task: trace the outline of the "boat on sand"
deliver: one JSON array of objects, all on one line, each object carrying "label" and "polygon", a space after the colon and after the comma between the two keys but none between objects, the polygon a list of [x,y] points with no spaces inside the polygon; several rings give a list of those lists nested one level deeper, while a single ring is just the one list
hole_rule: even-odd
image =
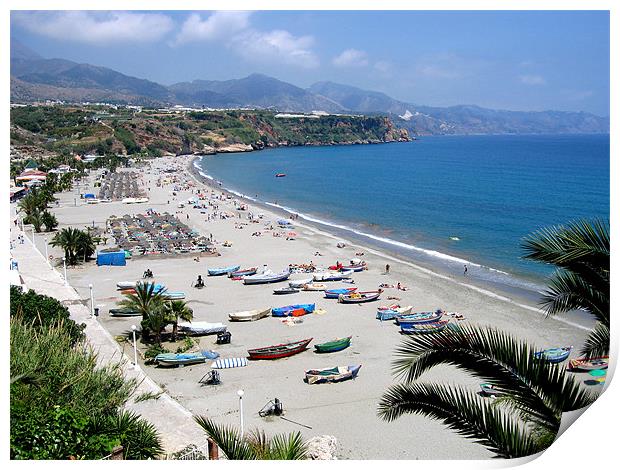
[{"label": "boat on sand", "polygon": [[583,358],[573,359],[569,361],[568,371],[586,371],[599,370],[608,368],[609,356],[599,356],[601,357],[590,358],[592,359]]},{"label": "boat on sand", "polygon": [[376,300],[381,296],[382,290],[372,291],[354,292],[350,294],[342,294],[338,297],[338,301],[341,303],[351,304],[356,303],[361,303],[368,302]]},{"label": "boat on sand", "polygon": [[245,311],[235,312],[228,315],[230,321],[254,321],[269,316],[271,313],[271,308],[265,308],[261,309],[257,309]]},{"label": "boat on sand", "polygon": [[274,273],[270,271],[267,271],[263,273],[243,277],[243,281],[244,285],[252,285],[270,283],[280,282],[286,280],[290,275],[290,271],[287,269],[279,273]]},{"label": "boat on sand", "polygon": [[197,353],[162,353],[155,356],[154,361],[157,365],[164,367],[179,366],[191,365],[205,362],[219,357],[219,353],[214,351],[204,350]]},{"label": "boat on sand", "polygon": [[190,335],[197,336],[201,336],[220,333],[224,332],[228,329],[224,324],[220,323],[200,322],[179,322],[178,327],[179,331]]},{"label": "boat on sand", "polygon": [[250,358],[255,360],[262,359],[277,359],[294,355],[306,350],[308,345],[312,340],[313,338],[306,339],[294,342],[259,348],[251,349],[247,351]]},{"label": "boat on sand", "polygon": [[218,268],[211,268],[207,270],[209,276],[216,276],[228,274],[239,270],[240,269],[240,265],[235,265],[233,266],[224,267]]},{"label": "boat on sand", "polygon": [[358,289],[356,288],[341,288],[337,289],[331,289],[325,290],[325,298],[336,299],[338,299],[339,295],[344,294],[349,294],[354,292]]},{"label": "boat on sand", "polygon": [[350,346],[350,343],[352,336],[347,336],[349,337],[340,338],[327,342],[313,345],[317,353],[325,353],[336,352],[345,349]]},{"label": "boat on sand", "polygon": [[567,359],[572,349],[572,346],[568,347],[552,348],[541,351],[534,353],[535,358],[539,359],[543,359],[547,362],[552,363],[560,363]]},{"label": "boat on sand", "polygon": [[276,308],[271,309],[271,315],[275,317],[301,316],[314,312],[315,308],[315,304],[314,303],[310,304],[297,304]]},{"label": "boat on sand", "polygon": [[347,380],[354,379],[357,375],[362,365],[350,365],[348,366],[338,366],[330,368],[317,369],[313,369],[305,371],[305,377],[304,381],[309,384],[334,383],[341,382]]}]

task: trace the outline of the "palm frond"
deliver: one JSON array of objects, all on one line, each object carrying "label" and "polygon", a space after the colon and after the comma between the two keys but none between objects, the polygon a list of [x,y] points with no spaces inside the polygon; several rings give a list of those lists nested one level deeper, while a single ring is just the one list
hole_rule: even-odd
[{"label": "palm frond", "polygon": [[595,325],[595,327],[589,335],[580,351],[583,356],[587,358],[591,358],[609,355],[610,343],[610,327],[600,322]]},{"label": "palm frond", "polygon": [[202,427],[207,435],[214,440],[227,459],[232,460],[255,460],[256,457],[250,445],[240,436],[239,432],[235,427],[229,426],[219,425],[207,418],[200,416],[194,416],[194,420]]},{"label": "palm frond", "polygon": [[301,433],[297,431],[297,432],[288,435],[282,434],[275,435],[271,440],[270,449],[270,458],[273,460],[302,460],[306,459],[308,450],[306,445],[303,440]]},{"label": "palm frond", "polygon": [[446,426],[461,435],[471,439],[495,453],[497,457],[512,458],[528,456],[544,450],[538,441],[532,439],[528,433],[498,408],[460,387],[449,387],[431,384],[401,384],[390,387],[383,396],[378,406],[378,415],[386,421],[392,421],[405,414],[419,414],[442,421]]}]

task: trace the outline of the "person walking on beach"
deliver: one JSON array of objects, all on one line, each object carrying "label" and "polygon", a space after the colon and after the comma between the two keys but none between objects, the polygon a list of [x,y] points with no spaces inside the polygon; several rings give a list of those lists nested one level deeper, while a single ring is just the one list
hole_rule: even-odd
[{"label": "person walking on beach", "polygon": [[390,265],[388,264],[386,264],[385,269],[385,274],[389,274],[390,269]]},{"label": "person walking on beach", "polygon": [[464,265],[464,275],[467,275],[468,269],[467,265]]}]

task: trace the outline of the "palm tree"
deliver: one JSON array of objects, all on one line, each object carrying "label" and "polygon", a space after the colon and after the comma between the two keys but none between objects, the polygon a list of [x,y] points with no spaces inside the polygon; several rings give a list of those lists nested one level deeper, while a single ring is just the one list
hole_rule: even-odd
[{"label": "palm tree", "polygon": [[301,460],[306,459],[308,450],[307,445],[303,440],[300,431],[288,435],[280,434],[270,438],[263,431],[255,431],[246,436],[241,436],[235,427],[219,425],[207,418],[200,416],[194,416],[195,420],[204,430],[207,435],[216,443],[228,460]]},{"label": "palm tree", "polygon": [[522,246],[526,253],[525,258],[552,265],[558,267],[550,278],[548,287],[541,301],[543,308],[549,316],[575,309],[582,309],[594,316],[597,322],[581,351],[584,356],[589,357],[603,356],[609,354],[610,298],[610,241],[608,221],[596,220],[590,221],[583,220],[570,223],[565,226],[556,226],[535,232],[524,240]]},{"label": "palm tree", "polygon": [[166,315],[168,322],[172,323],[173,327],[172,335],[173,341],[176,340],[179,319],[190,322],[193,318],[193,310],[187,306],[186,302],[182,300],[172,300],[165,303],[165,309]]},{"label": "palm tree", "polygon": [[73,227],[63,228],[63,229],[56,233],[50,244],[55,247],[61,247],[64,251],[66,260],[69,265],[75,265],[77,262],[83,240],[82,231]]},{"label": "palm tree", "polygon": [[164,317],[163,309],[164,301],[163,295],[167,289],[156,290],[154,283],[149,283],[137,282],[135,289],[135,293],[129,294],[125,294],[125,299],[119,302],[120,307],[131,309],[139,312],[142,316],[143,333],[148,336],[148,331],[154,331],[158,340],[161,329],[165,325],[157,324],[160,318]]},{"label": "palm tree", "polygon": [[[564,367],[534,358],[536,348],[494,328],[461,327],[459,331],[448,330],[431,335],[423,335],[407,338],[396,351],[397,359],[394,363],[394,372],[403,379],[402,383],[389,388],[379,403],[378,415],[385,420],[392,421],[405,414],[419,414],[443,421],[450,429],[483,445],[499,457],[510,458],[522,457],[542,451],[553,442],[560,426],[562,412],[583,408],[594,401],[594,395],[581,389],[573,377],[566,375]],[[461,386],[415,383],[422,374],[438,365],[452,365],[492,385],[502,397],[491,403],[476,395],[473,391]]]},{"label": "palm tree", "polygon": [[90,230],[87,229],[86,231],[80,231],[78,246],[78,256],[83,257],[83,261],[84,261],[95,253],[96,249],[96,243],[98,243],[98,239],[93,236]]},{"label": "palm tree", "polygon": [[24,219],[24,223],[31,224],[37,233],[41,232],[42,225],[44,224],[44,219],[43,214],[38,209],[27,215]]},{"label": "palm tree", "polygon": [[53,214],[46,210],[46,211],[43,212],[41,216],[41,220],[47,232],[49,232],[53,230],[58,226],[58,222],[56,218]]}]

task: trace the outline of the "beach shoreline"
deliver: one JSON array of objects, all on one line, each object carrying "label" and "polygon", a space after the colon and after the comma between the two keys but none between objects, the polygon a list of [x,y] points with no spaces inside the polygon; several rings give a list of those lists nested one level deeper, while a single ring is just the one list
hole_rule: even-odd
[{"label": "beach shoreline", "polygon": [[[95,305],[101,310],[98,320],[113,337],[125,335],[139,319],[111,317],[107,312],[123,299],[116,287],[117,282],[141,279],[144,269],[152,269],[155,282],[164,284],[172,291],[184,291],[186,304],[194,310],[194,321],[223,322],[232,334],[231,344],[217,345],[214,336],[197,337],[200,349],[214,349],[224,358],[246,357],[248,349],[312,338],[314,344],[352,335],[351,347],[336,353],[319,355],[309,350],[277,361],[250,361],[249,366],[221,371],[222,385],[202,386],[198,382],[210,370],[209,363],[169,369],[140,364],[149,377],[190,412],[211,418],[222,424],[239,425],[238,390],[243,388],[246,429],[260,428],[269,434],[300,431],[305,439],[324,434],[337,437],[339,459],[485,459],[493,456],[488,450],[446,429],[441,423],[419,416],[405,416],[389,424],[377,417],[376,406],[383,393],[397,380],[390,372],[394,349],[402,340],[398,327],[388,321],[380,322],[375,317],[377,306],[394,304],[413,305],[414,311],[443,310],[464,314],[463,324],[488,325],[500,328],[543,348],[582,344],[589,328],[568,323],[562,318],[547,318],[536,309],[437,273],[356,243],[338,249],[339,237],[292,219],[296,236],[288,240],[275,225],[280,213],[248,201],[246,210],[237,210],[240,198],[224,192],[215,181],[206,186],[191,170],[194,156],[153,159],[140,172],[140,186],[146,189],[150,202],[126,205],[119,202],[91,205],[75,200],[72,193],[58,193],[60,205],[54,210],[61,227],[91,225],[104,227],[111,215],[143,214],[148,210],[171,213],[200,234],[214,238],[219,257],[161,257],[135,256],[124,266],[95,266],[93,262],[68,269],[69,281],[86,303],[90,299],[89,285],[93,284]],[[272,290],[288,284],[247,286],[226,277],[206,276],[207,268],[235,265],[246,267],[266,265],[276,273],[291,264],[313,263],[320,268],[351,259],[361,250],[369,269],[352,275],[359,290],[377,289],[380,284],[408,286],[407,291],[387,287],[378,302],[357,306],[324,299],[321,292],[303,292],[275,297]],[[227,314],[251,309],[314,302],[318,313],[301,317],[302,323],[285,323],[272,316],[254,322],[230,323]],[[358,378],[337,384],[309,385],[302,381],[305,369],[362,364]],[[447,365],[425,374],[423,381],[458,383],[474,391],[480,390],[478,380]],[[261,418],[256,412],[276,397],[282,401],[289,422],[276,418]],[[401,440],[376,437],[410,435],[412,430],[419,435],[432,436],[443,445],[429,447],[427,439],[415,440],[403,448]],[[196,209],[182,202],[198,195],[209,208]],[[198,274],[202,274],[206,287],[200,290],[191,288]],[[58,248],[48,248],[56,261],[63,255]],[[43,237],[36,236],[38,251],[45,252]],[[248,213],[263,214],[263,219],[249,220]],[[290,279],[308,278],[308,274],[293,274]],[[335,282],[329,287],[337,288],[351,285]],[[139,350],[143,355],[147,346],[139,342]],[[389,273],[385,274],[385,263],[392,265]],[[233,216],[218,217],[225,212]]]}]

